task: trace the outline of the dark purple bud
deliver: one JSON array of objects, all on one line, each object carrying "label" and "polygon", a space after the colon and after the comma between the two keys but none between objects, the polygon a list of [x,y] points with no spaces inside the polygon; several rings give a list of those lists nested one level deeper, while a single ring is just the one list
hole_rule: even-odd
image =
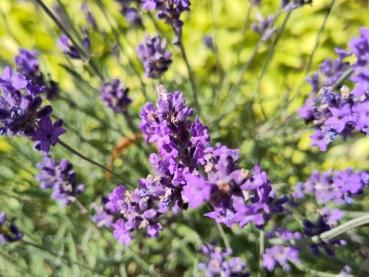
[{"label": "dark purple bud", "polygon": [[50,105],[48,105],[44,107],[37,113],[37,117],[40,118],[48,116],[51,114],[53,109],[52,108]]}]

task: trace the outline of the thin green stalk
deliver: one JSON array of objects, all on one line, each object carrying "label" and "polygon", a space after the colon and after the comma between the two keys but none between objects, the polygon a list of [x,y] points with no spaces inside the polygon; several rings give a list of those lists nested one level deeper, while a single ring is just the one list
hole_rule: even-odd
[{"label": "thin green stalk", "polygon": [[333,90],[334,90],[340,87],[344,81],[346,81],[354,72],[355,71],[351,68],[349,69],[345,72],[344,73],[335,83],[331,88]]},{"label": "thin green stalk", "polygon": [[367,213],[367,214],[351,220],[336,227],[319,235],[312,237],[311,240],[315,243],[316,243],[322,240],[324,241],[328,241],[338,236],[355,228],[359,227],[363,225],[369,224],[369,213]]},{"label": "thin green stalk", "polygon": [[157,277],[161,277],[161,275],[147,263],[134,251],[128,247],[125,248],[125,249],[139,265],[141,265],[144,270],[153,276]]},{"label": "thin green stalk", "polygon": [[275,49],[286,27],[288,21],[292,13],[292,10],[290,10],[287,14],[283,22],[281,27],[273,41],[272,46],[269,48],[266,59],[265,60],[263,66],[262,71],[257,81],[256,90],[257,91],[261,90],[260,89],[260,86],[264,76],[267,71],[268,67],[271,62],[275,52]]},{"label": "thin green stalk", "polygon": [[[304,84],[307,77],[311,69],[315,54],[319,46],[320,42],[320,38],[326,26],[329,16],[330,15],[336,0],[332,0],[328,6],[327,6],[325,15],[323,21],[317,34],[313,48],[309,56],[305,71],[304,77],[301,83],[300,83],[295,91],[294,95],[298,95],[301,89]],[[287,101],[288,105],[291,101]]]},{"label": "thin green stalk", "polygon": [[315,53],[317,50],[319,45],[321,34],[322,34],[324,30],[328,19],[332,9],[334,5],[336,0],[331,0],[331,1],[327,8],[326,7],[326,12],[321,26],[317,34],[314,46],[309,58],[305,71],[305,75],[307,75],[310,71]]},{"label": "thin green stalk", "polygon": [[71,41],[81,54],[82,54],[86,57],[87,57],[86,53],[80,48],[78,44],[74,38],[70,33],[63,25],[54,14],[47,6],[42,0],[33,0],[38,3],[45,12],[55,23],[61,30]]},{"label": "thin green stalk", "polygon": [[190,65],[185,49],[183,45],[182,36],[182,34],[176,34],[179,35],[179,40],[178,44],[180,51],[182,57],[185,63],[189,79],[191,87],[193,97],[195,106],[199,114],[201,113],[201,110],[199,104],[197,95],[197,91],[195,82],[194,78],[194,74]]},{"label": "thin green stalk", "polygon": [[[120,35],[119,30],[116,29],[111,19],[111,17],[106,11],[103,3],[101,0],[97,0],[96,2],[99,8],[102,12],[104,15],[105,19],[109,25],[111,29],[118,46],[121,52],[124,53],[127,59],[129,65],[135,75],[136,75],[139,82],[140,83],[143,95],[147,102],[149,99],[146,90],[146,86],[141,77],[141,75],[140,71],[136,66],[134,62],[125,50],[125,48],[120,40]],[[126,40],[126,46],[129,43],[127,39]]]},{"label": "thin green stalk", "polygon": [[98,68],[96,64],[88,54],[84,51],[83,47],[80,47],[76,40],[74,38],[70,33],[57,18],[54,14],[47,6],[42,0],[32,0],[35,1],[38,5],[42,6],[41,7],[45,12],[55,23],[61,30],[71,41],[73,45],[77,48],[78,52],[82,54],[82,55],[88,62],[88,63],[92,69],[103,82],[104,78],[102,74]]},{"label": "thin green stalk", "polygon": [[[245,40],[245,38],[247,27],[249,24],[251,18],[252,8],[253,10],[253,6],[250,2],[247,9],[247,14],[243,23],[241,31],[241,36],[242,40]],[[240,58],[240,56],[242,49],[242,47],[239,47],[236,54],[237,60],[241,59]]]},{"label": "thin green stalk", "polygon": [[258,276],[260,277],[264,277],[265,275],[265,273],[263,265],[263,256],[265,249],[265,237],[264,230],[260,230],[259,233],[259,269]]},{"label": "thin green stalk", "polygon": [[253,50],[246,64],[244,64],[241,68],[239,72],[238,77],[235,83],[230,87],[229,92],[230,94],[234,89],[234,88],[238,87],[244,73],[246,72],[253,62],[257,54],[259,49],[261,46],[263,42],[264,41],[260,38]]},{"label": "thin green stalk", "polygon": [[71,147],[59,139],[57,143],[70,152],[76,155],[86,161],[92,164],[97,166],[113,175],[114,176],[120,179],[124,178],[123,176],[119,176],[121,175],[115,173],[111,170],[105,166],[87,157],[81,153]]},{"label": "thin green stalk", "polygon": [[55,257],[61,258],[63,260],[69,262],[67,263],[75,264],[86,269],[91,271],[94,272],[94,269],[88,266],[77,261],[74,261],[67,257],[54,252],[51,250],[41,245],[39,245],[30,241],[26,240],[22,240],[22,242],[26,245],[28,245],[34,247],[38,249],[46,252],[50,254]]},{"label": "thin green stalk", "polygon": [[216,224],[216,225],[223,240],[223,242],[225,246],[227,249],[231,249],[230,244],[228,238],[227,238],[223,228],[221,224]]}]

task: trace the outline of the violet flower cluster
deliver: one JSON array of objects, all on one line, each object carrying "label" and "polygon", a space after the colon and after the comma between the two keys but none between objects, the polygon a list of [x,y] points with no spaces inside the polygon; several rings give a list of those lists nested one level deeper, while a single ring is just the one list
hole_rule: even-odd
[{"label": "violet flower cluster", "polygon": [[265,251],[263,255],[263,266],[269,271],[273,271],[277,265],[282,267],[283,271],[287,272],[291,270],[291,266],[290,263],[295,264],[300,262],[299,255],[299,251],[297,248],[290,246],[274,245],[270,247],[265,249]]},{"label": "violet flower cluster", "polygon": [[238,167],[238,163],[239,155],[238,150],[230,149],[225,146],[217,145],[214,148],[210,147],[204,150],[205,157],[202,160],[204,175],[196,174],[188,174],[186,177],[187,183],[183,190],[183,194],[189,203],[190,207],[197,207],[202,203],[207,202],[211,204],[212,210],[204,215],[215,220],[218,224],[222,223],[229,227],[237,223],[242,227],[249,223],[253,223],[259,228],[263,227],[273,213],[278,213],[284,211],[283,205],[288,199],[284,197],[277,199],[273,191],[271,183],[266,173],[257,165],[250,171]]},{"label": "violet flower cluster", "polygon": [[4,212],[0,212],[0,245],[22,240],[23,234],[19,229],[15,223],[15,219],[7,220],[7,216]]},{"label": "violet flower cluster", "polygon": [[[291,264],[296,264],[300,262],[300,251],[298,247],[291,245],[287,245],[277,244],[269,247],[265,249],[263,256],[263,265],[268,271],[272,271],[278,266],[282,266],[283,271],[287,272],[291,270]],[[302,234],[299,232],[293,232],[286,229],[279,228],[281,229],[276,229],[268,233],[266,237],[269,239],[277,238],[285,243],[302,239]]]},{"label": "violet flower cluster", "polygon": [[219,247],[213,245],[207,244],[202,246],[202,253],[205,257],[205,261],[199,263],[200,270],[204,273],[206,277],[214,277],[219,276],[230,277],[237,276],[242,277],[246,277],[250,275],[246,271],[246,263],[239,257],[232,257],[232,250],[230,249],[224,250]]},{"label": "violet flower cluster", "polygon": [[[321,240],[317,243],[310,243],[310,249],[314,255],[318,255],[322,252],[329,256],[335,256],[335,248],[346,245],[346,241],[337,239],[332,239],[328,241]],[[311,237],[315,236],[327,231],[331,230],[331,226],[328,225],[325,218],[320,215],[316,221],[316,222],[311,221],[306,218],[303,222],[303,231],[305,236]]]},{"label": "violet flower cluster", "polygon": [[190,7],[190,0],[142,0],[142,5],[143,9],[149,10],[153,10],[157,11],[157,16],[162,19],[166,21],[166,23],[173,27],[175,31],[178,38],[180,38],[182,32],[183,22],[180,18],[181,14],[186,11],[189,11]]},{"label": "violet flower cluster", "polygon": [[134,230],[145,228],[149,237],[158,235],[161,227],[158,222],[161,215],[170,211],[177,213],[188,207],[197,208],[203,204],[208,203],[212,210],[204,215],[230,227],[237,223],[242,227],[251,222],[261,228],[273,214],[284,210],[282,205],[288,200],[284,197],[277,200],[272,189],[271,183],[266,174],[259,166],[255,166],[252,172],[239,168],[237,164],[239,157],[238,150],[233,150],[221,145],[210,147],[210,136],[207,127],[202,124],[198,118],[193,120],[193,110],[185,102],[181,91],[168,92],[160,85],[158,89],[159,98],[156,105],[148,102],[141,111],[141,129],[147,142],[155,144],[158,148],[158,153],[150,155],[150,162],[154,170],[154,175],[150,175],[143,179],[139,180],[139,187],[133,191],[127,191],[124,186],[117,187],[109,196],[105,207],[110,214],[119,215],[114,219],[113,226],[115,237],[123,243],[129,243],[131,239],[131,234]]},{"label": "violet flower cluster", "polygon": [[109,194],[107,202],[105,204],[105,214],[100,213],[100,223],[102,216],[105,221],[107,219],[106,215],[113,215],[113,221],[111,225],[114,237],[121,243],[127,245],[131,242],[132,238],[131,232],[141,229],[145,229],[148,236],[151,237],[157,236],[162,228],[158,220],[160,214],[154,205],[153,201],[144,189],[138,188],[132,191],[127,190],[124,185],[119,185]]},{"label": "violet flower cluster", "polygon": [[302,199],[307,194],[312,194],[319,204],[325,204],[332,203],[337,204],[352,203],[353,201],[352,197],[356,195],[362,194],[364,189],[369,186],[369,174],[366,172],[355,172],[351,169],[347,169],[342,171],[334,171],[321,173],[319,172],[313,172],[306,182],[297,184],[294,191],[293,196],[296,199]]},{"label": "violet flower cluster", "polygon": [[[350,45],[350,54],[341,49],[335,50],[339,56],[335,61],[327,60],[321,65],[320,74],[314,74],[309,81],[312,85],[313,89],[303,108],[299,110],[300,117],[314,126],[315,132],[311,137],[313,146],[318,146],[321,151],[326,151],[328,146],[336,137],[340,136],[346,138],[355,132],[360,132],[366,135],[369,135],[369,101],[368,97],[369,89],[369,71],[368,67],[369,57],[369,29],[362,28],[360,32],[360,36],[351,40]],[[351,92],[346,86],[342,87],[340,93],[336,92],[335,87],[337,81],[344,77],[347,72],[352,73],[351,80],[354,86]],[[355,55],[356,61],[351,65],[344,60],[352,53]]]},{"label": "violet flower cluster", "polygon": [[166,42],[160,36],[156,35],[157,36],[151,37],[147,36],[144,43],[140,44],[136,49],[137,53],[143,64],[146,76],[150,78],[158,78],[167,71],[169,67],[172,62],[172,54],[166,50]]},{"label": "violet flower cluster", "polygon": [[95,18],[91,12],[89,6],[87,2],[83,2],[81,6],[81,10],[84,14],[87,21],[95,30],[98,30],[98,26]]},{"label": "violet flower cluster", "polygon": [[274,26],[275,19],[275,15],[270,15],[265,18],[259,13],[257,15],[256,22],[252,23],[251,27],[253,31],[257,33],[261,36],[261,40],[265,42],[266,41],[267,41],[272,37],[276,30]]},{"label": "violet flower cluster", "polygon": [[56,146],[59,136],[64,133],[63,122],[59,120],[52,124],[51,116],[52,108],[50,105],[42,106],[43,101],[41,95],[47,92],[47,86],[43,80],[43,76],[38,69],[37,53],[32,51],[22,50],[16,58],[16,62],[18,71],[15,71],[9,67],[5,67],[0,78],[0,87],[2,94],[0,97],[0,134],[11,136],[25,136],[31,138],[35,143],[35,148],[40,151],[48,153],[51,146]]},{"label": "violet flower cluster", "polygon": [[104,83],[101,87],[100,90],[100,97],[107,107],[108,107],[114,111],[114,112],[119,113],[124,115],[127,113],[127,109],[129,105],[132,101],[128,96],[129,89],[122,84],[119,79],[114,79],[109,82]]},{"label": "violet flower cluster", "polygon": [[37,51],[33,50],[20,49],[18,54],[15,58],[16,67],[18,72],[24,76],[27,80],[27,90],[34,95],[44,93],[48,99],[55,99],[59,91],[58,85],[55,81],[51,80],[47,80],[39,68],[38,53]]},{"label": "violet flower cluster", "polygon": [[288,11],[298,8],[306,4],[310,4],[314,1],[312,0],[281,0],[281,8]]},{"label": "violet flower cluster", "polygon": [[126,18],[126,20],[134,26],[143,26],[141,17],[135,5],[133,4],[137,4],[137,6],[140,2],[140,0],[117,0],[118,4],[119,3],[122,15]]},{"label": "violet flower cluster", "polygon": [[84,30],[83,35],[82,41],[82,45],[83,49],[78,46],[76,46],[66,34],[62,34],[59,38],[58,43],[59,48],[61,49],[63,53],[73,59],[80,60],[82,60],[86,55],[86,54],[90,53],[91,49],[91,44],[89,36],[87,30]]},{"label": "violet flower cluster", "polygon": [[59,202],[65,206],[70,204],[75,201],[77,196],[84,192],[84,184],[78,184],[76,178],[76,174],[71,163],[67,160],[56,161],[49,156],[45,156],[42,162],[37,165],[39,169],[39,173],[36,177],[36,179],[40,184],[41,189],[52,189],[52,198]]}]

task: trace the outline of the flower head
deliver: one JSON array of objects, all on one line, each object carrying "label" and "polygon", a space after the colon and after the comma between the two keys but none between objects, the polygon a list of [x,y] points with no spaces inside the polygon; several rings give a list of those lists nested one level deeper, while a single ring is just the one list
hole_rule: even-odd
[{"label": "flower head", "polygon": [[213,246],[215,245],[203,245],[201,250],[203,255],[205,256],[205,260],[199,264],[200,270],[204,272],[206,277],[225,276],[225,277],[240,276],[246,277],[250,275],[246,271],[246,263],[239,257],[232,257],[232,252],[230,249],[224,250],[219,247]]},{"label": "flower head", "polygon": [[15,223],[15,219],[7,220],[7,216],[4,212],[0,212],[0,244],[4,244],[22,240],[23,235],[24,234],[20,231]]},{"label": "flower head", "polygon": [[65,133],[65,129],[61,126],[63,126],[63,121],[59,120],[54,123],[53,124],[49,116],[45,116],[39,120],[37,128],[32,137],[32,140],[36,142],[35,147],[37,149],[40,151],[47,153],[49,152],[51,146],[55,146],[58,142],[60,136],[64,133]]},{"label": "flower head", "polygon": [[45,156],[42,162],[38,164],[39,172],[35,179],[40,183],[40,187],[43,189],[49,189],[53,190],[52,194],[52,198],[59,202],[63,205],[68,205],[75,201],[77,196],[84,192],[84,184],[78,184],[76,180],[76,174],[71,163],[67,160],[56,161],[49,156]]},{"label": "flower head", "polygon": [[104,102],[107,107],[111,108],[114,112],[124,114],[128,113],[127,112],[127,108],[128,106],[132,101],[128,96],[129,89],[123,85],[121,84],[120,80],[116,79],[113,79],[112,81],[104,83],[101,87],[100,90],[101,95],[100,97]]},{"label": "flower head", "polygon": [[141,44],[137,47],[137,53],[143,64],[145,71],[145,75],[150,78],[158,78],[167,71],[169,67],[172,62],[172,54],[166,50],[166,42],[158,36],[152,37],[146,37],[145,42]]}]

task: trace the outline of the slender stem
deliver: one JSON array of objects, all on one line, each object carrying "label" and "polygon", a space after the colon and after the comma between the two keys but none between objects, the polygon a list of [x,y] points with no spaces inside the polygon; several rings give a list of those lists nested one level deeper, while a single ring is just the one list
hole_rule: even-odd
[{"label": "slender stem", "polygon": [[265,276],[264,272],[265,273],[263,265],[263,256],[265,248],[265,237],[264,230],[260,230],[259,233],[259,269],[258,276],[261,277]]},{"label": "slender stem", "polygon": [[27,245],[29,245],[36,248],[46,252],[52,255],[53,256],[58,257],[70,263],[78,265],[93,272],[94,272],[94,269],[86,265],[76,261],[74,261],[63,255],[58,254],[47,248],[41,245],[39,245],[30,241],[26,240],[22,240],[23,243]]},{"label": "slender stem", "polygon": [[340,87],[344,81],[348,79],[354,72],[354,70],[355,69],[351,68],[349,69],[345,72],[344,73],[332,86],[331,89],[334,90]]},{"label": "slender stem", "polygon": [[223,228],[221,224],[216,224],[217,228],[218,228],[219,232],[220,233],[223,240],[224,244],[227,249],[231,249],[230,244],[228,238],[227,238]]},{"label": "slender stem", "polygon": [[42,0],[33,0],[35,1],[39,4],[46,13],[55,23],[62,31],[71,41],[74,45],[82,54],[86,56],[85,52],[80,48],[78,44],[75,40],[74,38],[69,32],[57,18],[53,13]]},{"label": "slender stem", "polygon": [[59,139],[58,141],[58,145],[59,144],[67,150],[72,153],[83,159],[88,162],[97,166],[115,176],[120,179],[123,178],[123,177],[118,174],[115,173],[111,170],[105,166],[87,157],[81,153],[71,147]]},{"label": "slender stem", "polygon": [[244,64],[241,68],[239,72],[238,77],[235,83],[230,87],[229,91],[230,93],[232,92],[234,88],[238,86],[242,78],[242,76],[248,69],[254,60],[257,54],[259,49],[263,42],[264,41],[260,38],[257,43],[252,52],[246,64]]},{"label": "slender stem", "polygon": [[196,107],[199,114],[201,113],[200,107],[198,101],[196,86],[194,78],[194,75],[187,56],[185,49],[183,45],[182,36],[182,34],[178,34],[178,32],[176,32],[177,35],[179,40],[178,45],[179,46],[181,55],[185,63],[189,78],[192,92],[194,100],[194,103]]},{"label": "slender stem", "polygon": [[275,50],[276,47],[286,27],[288,21],[292,13],[292,10],[290,10],[287,14],[278,33],[274,39],[272,45],[269,50],[267,54],[266,60],[264,62],[263,66],[262,71],[258,79],[256,87],[257,88],[256,91],[259,91],[262,80],[267,70],[269,65],[272,60]]},{"label": "slender stem", "polygon": [[77,49],[79,53],[81,53],[84,58],[88,60],[88,63],[91,67],[93,71],[97,74],[100,79],[100,80],[104,81],[104,78],[102,74],[98,68],[96,64],[88,54],[84,51],[83,47],[80,47],[76,40],[74,38],[70,33],[63,25],[54,14],[47,6],[42,0],[33,0],[37,3],[38,3],[45,12],[55,23],[61,30],[71,41],[73,44]]},{"label": "slender stem", "polygon": [[126,251],[129,252],[129,253],[135,261],[143,267],[143,269],[153,276],[157,277],[161,277],[161,275],[147,263],[134,251],[128,247],[125,247]]},{"label": "slender stem", "polygon": [[[249,1],[249,4],[247,10],[247,14],[244,21],[242,25],[241,34],[241,38],[242,38],[240,42],[244,41],[248,41],[246,39],[246,33],[247,27],[249,24],[251,18],[252,8],[253,10],[253,6]],[[241,60],[240,59],[240,55],[243,48],[242,47],[238,47],[237,54],[236,52],[237,61]]]},{"label": "slender stem", "polygon": [[[115,40],[120,51],[125,55],[127,59],[128,65],[132,70],[135,75],[136,75],[141,87],[144,98],[148,101],[148,96],[146,90],[146,86],[141,77],[141,75],[140,71],[136,66],[136,65],[125,50],[129,46],[129,42],[127,38],[126,39],[126,46],[123,46],[121,41],[120,38],[125,36],[120,36],[119,27],[118,25],[117,30],[113,23],[111,19],[111,17],[107,12],[102,1],[101,0],[97,0],[96,2],[99,8],[102,12],[104,15],[106,21],[109,25],[112,31]],[[120,65],[123,67],[121,64]]]},{"label": "slender stem", "polygon": [[351,220],[336,227],[319,235],[315,236],[311,238],[313,242],[317,243],[321,240],[326,241],[328,241],[344,233],[353,229],[369,223],[369,213],[367,213],[367,214]]},{"label": "slender stem", "polygon": [[309,72],[311,68],[313,60],[315,53],[317,50],[319,45],[320,39],[321,34],[322,34],[327,22],[329,16],[334,5],[336,0],[332,0],[326,9],[326,11],[325,16],[322,24],[317,34],[314,46],[309,58],[305,71],[305,75],[307,75]]}]

